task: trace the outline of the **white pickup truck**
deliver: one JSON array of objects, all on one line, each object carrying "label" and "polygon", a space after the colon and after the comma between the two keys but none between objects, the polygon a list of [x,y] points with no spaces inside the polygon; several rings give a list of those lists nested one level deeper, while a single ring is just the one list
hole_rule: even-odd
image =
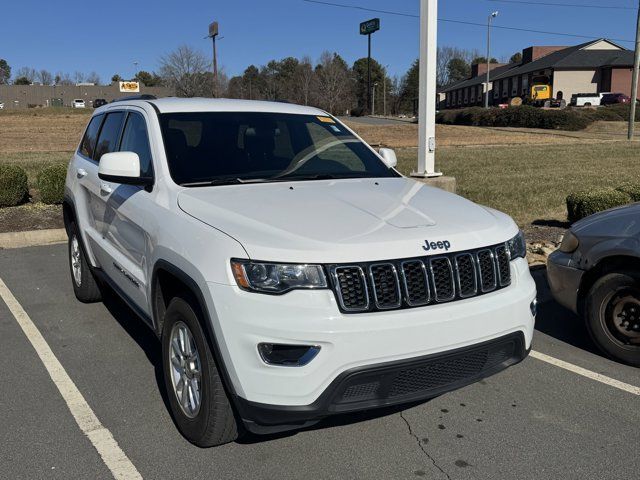
[{"label": "white pickup truck", "polygon": [[210,446],[232,441],[243,431],[267,433],[308,426],[330,415],[425,400],[484,378],[524,359],[531,346],[536,310],[536,288],[527,266],[523,235],[509,216],[398,174],[393,150],[375,151],[345,125],[324,111],[290,104],[232,100],[149,98],[117,101],[96,109],[69,165],[64,206],[72,284],[77,298],[84,302],[99,301],[106,285],[116,291],[157,335],[161,343],[165,385],[172,414],[181,433],[195,445]]}]

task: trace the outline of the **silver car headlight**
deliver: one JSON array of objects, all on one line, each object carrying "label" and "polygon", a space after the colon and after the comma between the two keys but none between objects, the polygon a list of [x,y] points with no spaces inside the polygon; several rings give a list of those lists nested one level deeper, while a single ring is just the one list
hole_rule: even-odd
[{"label": "silver car headlight", "polygon": [[319,265],[297,264],[285,264],[249,261],[250,260],[231,260],[231,266],[234,277],[238,285],[244,290],[263,293],[280,294],[296,289],[327,288],[327,281],[323,267]]},{"label": "silver car headlight", "polygon": [[508,241],[507,244],[510,253],[510,257],[512,260],[518,258],[526,258],[527,249],[526,248],[526,242],[524,234],[522,231],[519,231],[517,235]]}]

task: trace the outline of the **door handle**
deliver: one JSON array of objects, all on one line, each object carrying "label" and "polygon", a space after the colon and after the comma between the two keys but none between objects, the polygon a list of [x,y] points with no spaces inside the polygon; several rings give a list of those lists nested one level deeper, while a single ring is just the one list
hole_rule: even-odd
[{"label": "door handle", "polygon": [[79,178],[83,178],[87,175],[87,171],[85,169],[81,168],[80,168],[78,169],[77,170],[77,177]]},{"label": "door handle", "polygon": [[109,184],[102,182],[100,184],[100,190],[101,194],[106,195],[111,194],[112,192],[112,188]]}]

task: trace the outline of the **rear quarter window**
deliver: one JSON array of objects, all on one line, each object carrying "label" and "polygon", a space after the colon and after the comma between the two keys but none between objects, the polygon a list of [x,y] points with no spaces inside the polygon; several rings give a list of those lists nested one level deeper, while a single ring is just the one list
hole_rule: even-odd
[{"label": "rear quarter window", "polygon": [[82,155],[88,158],[93,158],[97,138],[98,134],[104,115],[100,114],[93,117],[90,121],[80,145],[79,152]]}]

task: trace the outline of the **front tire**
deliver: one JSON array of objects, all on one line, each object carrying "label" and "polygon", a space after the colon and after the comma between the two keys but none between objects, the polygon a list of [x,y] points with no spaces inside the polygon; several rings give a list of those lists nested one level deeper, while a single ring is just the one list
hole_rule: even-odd
[{"label": "front tire", "polygon": [[80,301],[84,303],[92,303],[100,301],[102,297],[100,287],[91,270],[76,224],[73,221],[68,228],[69,233],[68,246],[70,273],[75,296]]},{"label": "front tire", "polygon": [[617,360],[633,366],[640,367],[640,279],[637,274],[622,271],[615,273],[606,274],[596,281],[589,291],[586,301],[586,322],[589,333],[594,342],[605,354]]},{"label": "front tire", "polygon": [[162,351],[164,382],[173,417],[179,430],[187,440],[200,447],[218,446],[235,440],[238,436],[238,429],[234,413],[227,396],[215,361],[199,320],[199,310],[194,300],[185,296],[173,298],[166,311],[162,335]]}]

